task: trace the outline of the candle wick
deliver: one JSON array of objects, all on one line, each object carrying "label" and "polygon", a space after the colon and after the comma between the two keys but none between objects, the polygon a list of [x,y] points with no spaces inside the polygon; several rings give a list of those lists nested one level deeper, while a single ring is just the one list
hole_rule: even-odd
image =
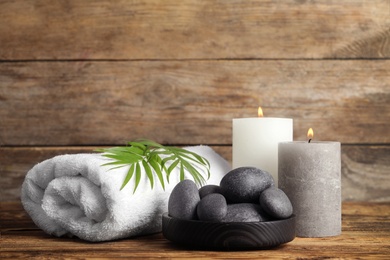
[{"label": "candle wick", "polygon": [[308,143],[310,143],[312,139],[309,139]]}]

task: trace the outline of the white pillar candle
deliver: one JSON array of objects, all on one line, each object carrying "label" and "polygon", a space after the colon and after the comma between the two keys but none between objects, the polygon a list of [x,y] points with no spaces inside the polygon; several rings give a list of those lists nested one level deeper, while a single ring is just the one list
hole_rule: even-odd
[{"label": "white pillar candle", "polygon": [[232,150],[233,148],[232,160],[233,168],[249,166],[256,167],[270,173],[274,177],[276,187],[278,183],[278,143],[285,141],[292,141],[293,135],[293,120],[289,118],[279,118],[259,117],[257,118],[247,118],[233,119],[233,133]]},{"label": "white pillar candle", "polygon": [[291,201],[296,219],[296,235],[300,237],[320,237],[335,236],[341,234],[341,167],[340,146],[340,142],[285,142],[279,144],[279,188],[284,191]]}]

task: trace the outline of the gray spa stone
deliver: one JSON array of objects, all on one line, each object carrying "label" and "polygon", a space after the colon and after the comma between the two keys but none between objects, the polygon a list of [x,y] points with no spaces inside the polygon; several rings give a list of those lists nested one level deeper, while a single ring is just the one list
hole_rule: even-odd
[{"label": "gray spa stone", "polygon": [[227,203],[225,198],[223,195],[216,193],[212,193],[202,198],[198,204],[197,209],[197,213],[199,220],[206,221],[212,221],[221,222],[226,215],[227,213]]},{"label": "gray spa stone", "polygon": [[169,198],[168,203],[168,214],[172,217],[180,219],[188,220],[192,220],[196,219],[196,212],[197,204],[199,203],[200,199],[199,193],[198,189],[196,185],[192,180],[187,179],[178,183],[173,189]]},{"label": "gray spa stone", "polygon": [[251,203],[239,203],[235,204],[228,204],[227,209],[227,213],[223,220],[223,222],[261,222],[271,220],[271,219],[261,208],[259,204]]},{"label": "gray spa stone", "polygon": [[204,186],[199,189],[199,194],[201,199],[205,197],[205,196],[209,194],[216,193],[222,194],[222,192],[220,186],[216,185],[209,184]]},{"label": "gray spa stone", "polygon": [[285,193],[281,190],[275,187],[270,187],[261,193],[259,200],[260,205],[265,212],[271,216],[278,219],[285,219],[291,216],[293,212],[293,208],[291,203],[289,199]]},{"label": "gray spa stone", "polygon": [[254,167],[241,167],[233,170],[227,173],[221,180],[220,185],[223,194],[229,203],[258,203],[259,197],[262,191],[274,185],[274,181],[272,176],[267,172]]}]

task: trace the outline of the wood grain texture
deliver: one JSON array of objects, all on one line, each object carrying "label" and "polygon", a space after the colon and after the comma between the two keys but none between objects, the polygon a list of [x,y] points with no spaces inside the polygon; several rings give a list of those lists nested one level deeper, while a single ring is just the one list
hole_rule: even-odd
[{"label": "wood grain texture", "polygon": [[342,160],[342,196],[344,200],[355,200],[359,201],[364,200],[369,196],[371,201],[390,201],[390,151],[389,146],[343,146],[341,158]]},{"label": "wood grain texture", "polygon": [[2,224],[1,229],[1,237],[0,258],[5,259],[25,258],[32,259],[63,258],[79,259],[98,258],[114,258],[118,257],[136,259],[149,259],[153,258],[168,259],[271,259],[352,259],[387,259],[390,253],[390,204],[369,203],[343,203],[343,224],[341,236],[322,238],[296,238],[290,243],[268,250],[235,251],[231,252],[192,250],[177,246],[162,237],[161,233],[153,235],[102,243],[87,243],[75,238],[57,238],[47,235],[33,224],[22,208],[19,202],[5,202],[1,203],[0,219]]},{"label": "wood grain texture", "polygon": [[[390,202],[390,174],[390,146],[342,145],[342,197],[343,201],[365,201]],[[46,159],[48,159],[56,155],[72,153],[86,153],[93,152],[97,147],[20,147],[16,148],[0,148],[0,170],[1,176],[0,197],[0,201],[11,201],[20,199],[20,189],[26,174],[34,165]],[[231,163],[232,157],[232,150],[231,146],[211,146],[214,150]]]},{"label": "wood grain texture", "polygon": [[295,215],[283,220],[260,222],[251,222],[231,223],[195,221],[191,221],[174,218],[165,213],[162,217],[162,232],[164,237],[178,245],[184,246],[190,249],[202,249],[235,251],[240,250],[263,249],[275,247],[292,241],[295,237],[296,223],[296,219]]},{"label": "wood grain texture", "polygon": [[390,89],[390,0],[311,1],[301,0],[273,1],[266,0],[236,1],[153,0],[121,1],[98,0],[78,1],[21,0],[0,2],[0,201],[19,199],[20,185],[26,173],[34,164],[57,154],[92,151],[94,146],[118,145],[135,138],[146,137],[165,144],[209,144],[231,161],[231,118],[256,116],[257,106],[263,106],[266,116],[294,118],[294,140],[305,140],[307,129],[313,126],[316,140],[342,141],[343,200],[389,201]]},{"label": "wood grain texture", "polygon": [[6,146],[19,145],[87,145],[122,144],[128,140],[144,137],[163,143],[196,144],[231,144],[232,118],[257,116],[257,106],[262,105],[266,117],[289,117],[294,119],[294,140],[305,140],[308,127],[314,128],[316,140],[339,141],[343,143],[370,143],[385,144],[390,142],[388,131],[390,127],[390,60],[324,60],[302,61],[254,61],[173,61],[101,62],[66,62],[0,63],[0,145]]},{"label": "wood grain texture", "polygon": [[178,2],[174,0],[160,1],[152,0],[130,1],[80,1],[21,0],[17,1],[0,1],[0,36],[1,40],[0,59],[4,60],[81,59],[200,59],[297,58],[390,58],[390,4],[388,0],[356,1],[331,1],[323,0],[311,1],[301,0],[275,1],[263,0],[241,1],[198,1],[186,0]]}]

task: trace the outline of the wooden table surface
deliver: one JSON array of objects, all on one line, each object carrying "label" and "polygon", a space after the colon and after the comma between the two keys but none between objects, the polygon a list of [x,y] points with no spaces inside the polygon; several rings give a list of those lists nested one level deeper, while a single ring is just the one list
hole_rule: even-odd
[{"label": "wooden table surface", "polygon": [[50,236],[38,229],[25,212],[19,202],[2,202],[0,215],[1,225],[1,238],[0,259],[31,258],[45,259],[52,258],[84,259],[89,258],[129,258],[134,259],[141,258],[146,259],[154,258],[167,259],[182,258],[205,259],[209,258],[228,259],[282,259],[339,258],[348,259],[352,258],[375,259],[390,259],[390,203],[358,203],[347,202],[343,203],[342,220],[343,218],[342,235],[336,237],[320,238],[296,238],[291,242],[272,249],[245,251],[211,251],[193,250],[176,246],[164,238],[162,233],[146,236],[102,243],[90,243],[74,238],[59,238]]}]

